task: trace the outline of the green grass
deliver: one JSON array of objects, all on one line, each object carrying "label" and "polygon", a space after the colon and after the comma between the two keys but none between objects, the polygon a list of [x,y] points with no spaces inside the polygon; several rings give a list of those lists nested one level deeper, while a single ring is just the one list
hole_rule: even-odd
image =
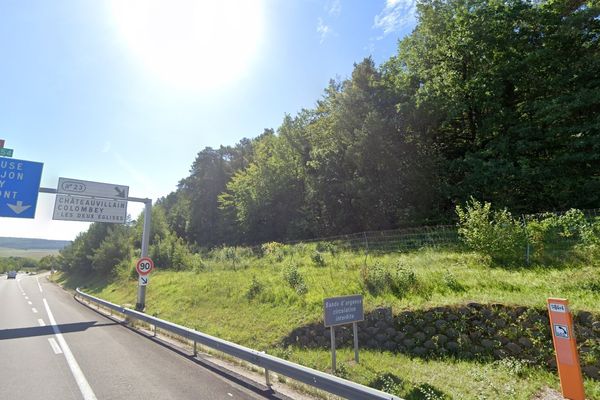
[{"label": "green grass", "polygon": [[59,254],[59,250],[51,249],[34,249],[28,250],[20,249],[4,248],[0,247],[0,258],[9,257],[29,258],[37,260],[49,255],[55,255],[55,256]]},{"label": "green grass", "polygon": [[[447,250],[424,250],[407,254],[368,255],[348,252],[336,254],[322,253],[326,266],[316,266],[313,246],[286,248],[278,253],[263,257],[237,256],[231,251],[206,255],[201,267],[193,271],[157,271],[151,274],[146,296],[147,313],[250,347],[322,370],[330,368],[329,351],[282,347],[282,341],[295,328],[322,320],[322,301],[327,297],[360,293],[364,295],[366,311],[382,306],[390,306],[395,313],[405,310],[420,310],[442,305],[454,305],[472,302],[544,307],[547,297],[569,298],[573,310],[583,310],[600,313],[600,281],[598,262],[582,266],[537,267],[505,269],[491,266],[478,254]],[[421,392],[432,390],[444,399],[441,393],[455,399],[529,399],[544,387],[559,388],[557,374],[535,367],[501,361],[484,363],[446,359],[428,361],[399,354],[362,350],[360,364],[351,363],[353,356],[349,350],[341,349],[338,354],[341,375],[355,381],[393,391],[408,399],[428,398]],[[85,286],[88,292],[118,304],[135,304],[137,280],[131,279],[131,270],[119,271],[119,277],[111,282],[100,279],[92,280],[82,277],[62,277],[69,286]],[[377,271],[412,271],[414,279],[407,281],[397,280],[395,290],[383,286]],[[290,265],[295,265],[306,288],[306,293],[289,283]],[[589,399],[600,399],[600,383],[586,379],[586,389]]]}]

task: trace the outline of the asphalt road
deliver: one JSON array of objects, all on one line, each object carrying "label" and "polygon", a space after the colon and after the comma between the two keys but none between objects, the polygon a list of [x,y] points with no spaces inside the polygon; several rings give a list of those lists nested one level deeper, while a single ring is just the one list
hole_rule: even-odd
[{"label": "asphalt road", "polygon": [[16,278],[8,280],[5,275],[0,275],[0,399],[58,399],[62,400],[75,399],[195,399],[264,399],[263,394],[235,379],[213,370],[204,368],[192,359],[126,328],[75,301],[73,297],[41,276],[29,276],[21,274]]}]

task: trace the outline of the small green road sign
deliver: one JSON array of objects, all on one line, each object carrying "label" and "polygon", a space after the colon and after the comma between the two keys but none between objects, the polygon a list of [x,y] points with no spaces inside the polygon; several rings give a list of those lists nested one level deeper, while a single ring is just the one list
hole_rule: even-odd
[{"label": "small green road sign", "polygon": [[0,157],[12,157],[13,155],[13,149],[4,148],[0,148]]}]

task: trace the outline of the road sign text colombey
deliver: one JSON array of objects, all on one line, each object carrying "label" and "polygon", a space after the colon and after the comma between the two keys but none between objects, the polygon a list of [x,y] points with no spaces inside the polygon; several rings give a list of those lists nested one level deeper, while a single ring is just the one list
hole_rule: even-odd
[{"label": "road sign text colombey", "polygon": [[54,213],[54,219],[65,220],[90,221],[101,222],[126,223],[126,218],[127,202],[114,200],[61,195],[57,195]]}]

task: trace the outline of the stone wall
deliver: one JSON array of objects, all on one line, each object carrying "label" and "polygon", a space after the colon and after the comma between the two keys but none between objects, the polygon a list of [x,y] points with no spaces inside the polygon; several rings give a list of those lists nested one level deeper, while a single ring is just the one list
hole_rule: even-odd
[{"label": "stone wall", "polygon": [[[546,309],[508,306],[500,304],[487,305],[470,303],[463,306],[434,308],[420,311],[404,311],[394,316],[389,308],[377,309],[366,315],[364,321],[358,323],[359,347],[406,354],[423,358],[446,358],[488,360],[512,358],[534,365],[539,365],[552,370],[556,370],[556,365],[548,317]],[[575,315],[575,329],[582,369],[586,376],[600,380],[600,319],[587,312],[580,312]],[[320,322],[295,329],[285,340],[283,344],[311,348],[330,348],[330,331]],[[352,325],[336,326],[336,347],[352,347]]]}]

